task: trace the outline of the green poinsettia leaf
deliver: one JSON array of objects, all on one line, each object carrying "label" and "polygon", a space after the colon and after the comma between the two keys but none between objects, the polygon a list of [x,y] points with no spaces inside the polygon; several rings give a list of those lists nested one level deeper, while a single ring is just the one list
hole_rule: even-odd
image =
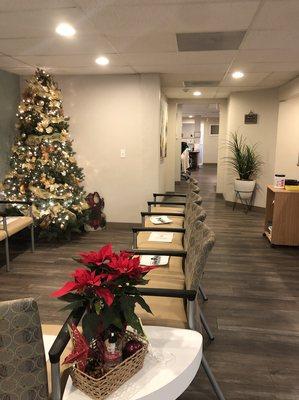
[{"label": "green poinsettia leaf", "polygon": [[82,323],[83,333],[85,337],[89,342],[94,338],[97,336],[99,329],[99,325],[100,321],[99,316],[95,313],[86,313],[82,319]]},{"label": "green poinsettia leaf", "polygon": [[120,310],[116,310],[118,309],[114,307],[105,307],[102,312],[103,322],[104,325],[104,329],[106,329],[110,326],[113,325],[118,328],[122,330],[123,326],[120,314]]},{"label": "green poinsettia leaf", "polygon": [[84,301],[82,300],[77,300],[79,301],[75,301],[68,304],[62,308],[61,309],[60,311],[71,310],[75,310],[80,308],[84,306]]},{"label": "green poinsettia leaf", "polygon": [[150,307],[143,298],[144,297],[138,296],[136,296],[136,301],[143,309],[149,313],[153,314]]},{"label": "green poinsettia leaf", "polygon": [[83,300],[83,299],[82,295],[81,295],[74,293],[68,293],[64,295],[59,297],[58,299],[62,301],[71,302],[69,303],[81,300]]}]

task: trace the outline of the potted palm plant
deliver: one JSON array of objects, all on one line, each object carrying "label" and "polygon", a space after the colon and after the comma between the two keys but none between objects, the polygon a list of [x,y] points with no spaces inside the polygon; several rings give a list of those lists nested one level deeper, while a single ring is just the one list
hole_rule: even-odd
[{"label": "potted palm plant", "polygon": [[236,192],[238,191],[242,199],[246,200],[250,199],[255,188],[256,183],[256,179],[260,172],[261,167],[263,163],[260,156],[256,150],[256,144],[252,145],[247,144],[246,139],[243,135],[239,135],[235,132],[227,143],[231,155],[227,157],[227,161],[231,166],[233,170],[237,173],[239,177],[235,179],[234,187]]}]

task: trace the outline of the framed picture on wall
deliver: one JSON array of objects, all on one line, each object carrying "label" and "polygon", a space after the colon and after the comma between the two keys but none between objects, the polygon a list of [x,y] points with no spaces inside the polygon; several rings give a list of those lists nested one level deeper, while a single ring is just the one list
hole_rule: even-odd
[{"label": "framed picture on wall", "polygon": [[210,134],[213,135],[218,135],[219,133],[219,125],[217,124],[213,124],[215,125],[210,125]]},{"label": "framed picture on wall", "polygon": [[165,99],[161,97],[160,108],[160,158],[165,158],[167,155],[167,134],[168,114],[168,105]]}]

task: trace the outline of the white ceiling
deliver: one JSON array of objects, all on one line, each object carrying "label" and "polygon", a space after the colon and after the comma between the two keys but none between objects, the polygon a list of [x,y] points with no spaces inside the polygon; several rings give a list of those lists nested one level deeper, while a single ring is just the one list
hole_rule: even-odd
[{"label": "white ceiling", "polygon": [[193,116],[193,117],[197,116],[206,117],[215,117],[215,118],[219,117],[219,107],[218,103],[212,103],[210,104],[182,104],[182,110],[183,122],[190,122],[190,121],[194,122],[194,119],[189,118],[189,116]]},{"label": "white ceiling", "polygon": [[[215,87],[201,87],[202,97],[217,98],[226,97],[233,91],[275,87],[285,83],[299,74],[299,0],[0,0],[0,68],[19,74],[31,74],[36,66],[46,67],[55,74],[99,74],[160,73],[164,93],[171,98],[192,98],[192,89],[189,93],[182,90],[184,80],[215,80],[221,83]],[[238,31],[247,30],[239,50],[232,51],[178,52],[175,33],[198,32]],[[76,37],[68,39],[55,35],[55,26],[61,22],[70,22],[77,30]],[[110,64],[104,68],[93,63],[96,57],[103,54],[109,56]],[[241,68],[246,74],[242,80],[236,81],[231,78],[231,72]]]}]

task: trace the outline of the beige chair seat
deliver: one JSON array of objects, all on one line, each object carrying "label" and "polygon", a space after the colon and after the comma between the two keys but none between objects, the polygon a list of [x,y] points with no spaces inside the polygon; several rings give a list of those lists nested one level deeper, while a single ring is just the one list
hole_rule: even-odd
[{"label": "beige chair seat", "polygon": [[[176,228],[180,228],[184,226],[184,217],[170,216],[169,217],[172,221],[171,223],[165,224],[160,224],[160,225],[152,223],[150,219],[150,217],[145,217],[144,226],[147,227],[163,227]],[[161,215],[163,215],[162,213]]]},{"label": "beige chair seat", "polygon": [[184,250],[183,243],[183,234],[181,233],[174,233],[172,242],[171,243],[159,242],[150,241],[148,240],[151,233],[152,232],[139,232],[137,236],[137,248],[142,249],[153,249],[160,250],[158,249]]},{"label": "beige chair seat", "polygon": [[5,240],[7,236],[5,231],[3,230],[3,226],[2,228],[0,224],[0,241]]},{"label": "beige chair seat", "polygon": [[[29,226],[33,223],[33,219],[31,217],[23,216],[19,216],[17,217],[13,217],[14,219],[13,221],[9,222],[9,216],[7,219],[7,227],[8,235],[9,237],[20,231],[25,228]],[[0,230],[4,229],[3,228],[3,224],[1,221],[0,226]],[[3,232],[4,231],[0,231],[0,238],[2,237],[1,232]]]},{"label": "beige chair seat", "polygon": [[151,271],[146,275],[146,279],[151,276],[161,276],[165,277],[169,276],[173,276],[184,279],[183,265],[182,258],[180,257],[169,257],[169,262],[167,265],[159,266],[155,269]]},{"label": "beige chair seat", "polygon": [[163,216],[163,212],[178,212],[183,213],[185,209],[185,207],[183,206],[173,206],[175,207],[169,206],[162,206],[158,205],[156,206],[151,206],[151,211],[154,212],[158,212],[162,214]]},{"label": "beige chair seat", "polygon": [[144,296],[145,300],[150,307],[153,314],[148,313],[144,310],[137,304],[136,310],[136,314],[141,318],[143,325],[150,325],[171,327],[180,328],[188,328],[187,318],[183,299],[172,298],[164,297],[160,297]]},{"label": "beige chair seat", "polygon": [[[187,328],[188,326],[186,314],[183,300],[174,298],[162,297],[144,296],[145,300],[150,307],[153,314],[148,313],[138,305],[136,307],[136,314],[141,318],[143,325],[149,325],[164,326],[182,328]],[[155,270],[146,275],[150,282],[145,286],[151,288],[172,289],[185,290],[185,282],[184,278],[179,278],[176,276],[169,274],[166,280],[164,276],[155,276],[154,273],[158,271]]]},{"label": "beige chair seat", "polygon": [[[70,340],[69,342],[62,354],[60,360],[60,366],[61,384],[62,390],[63,392],[68,378],[69,376],[69,365],[63,364],[63,362],[65,359],[67,355],[69,355],[72,350],[72,345]],[[52,335],[56,337],[61,329],[61,325],[47,325],[42,324],[42,331],[43,335]],[[53,393],[52,392],[51,387],[51,364],[49,360],[47,362],[47,368],[48,384],[49,394]]]}]

